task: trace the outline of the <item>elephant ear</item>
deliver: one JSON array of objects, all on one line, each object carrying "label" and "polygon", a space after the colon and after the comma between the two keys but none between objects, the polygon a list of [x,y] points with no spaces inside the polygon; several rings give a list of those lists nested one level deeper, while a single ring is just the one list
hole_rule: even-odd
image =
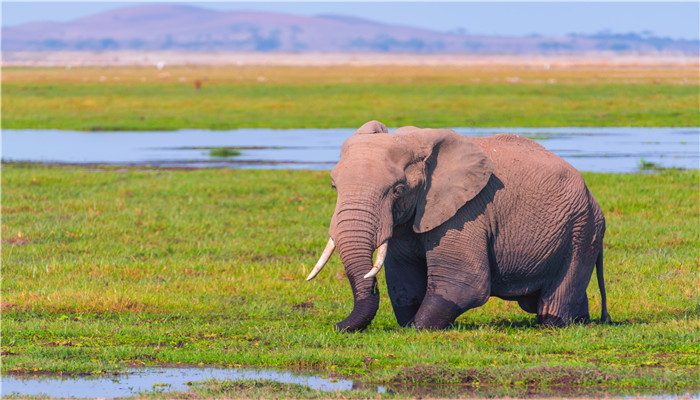
[{"label": "elephant ear", "polygon": [[463,136],[453,131],[444,129],[421,129],[419,135],[423,144],[427,144],[428,155],[426,159],[426,177],[425,188],[417,203],[415,220],[413,228],[415,232],[422,233],[435,228],[448,220],[464,205],[478,194],[485,187],[495,167],[492,161],[469,137]]},{"label": "elephant ear", "polygon": [[373,119],[372,121],[367,122],[360,127],[355,133],[355,135],[370,134],[384,133],[388,133],[387,127],[382,123]]}]

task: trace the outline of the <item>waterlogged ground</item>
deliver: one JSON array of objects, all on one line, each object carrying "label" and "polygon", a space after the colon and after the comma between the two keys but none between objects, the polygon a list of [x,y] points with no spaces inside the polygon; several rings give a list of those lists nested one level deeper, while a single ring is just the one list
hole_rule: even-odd
[{"label": "waterlogged ground", "polygon": [[[53,397],[69,397],[88,398],[133,396],[146,391],[186,391],[197,382],[212,380],[222,381],[267,380],[281,383],[301,385],[313,390],[326,391],[341,391],[353,389],[353,380],[338,379],[271,370],[213,368],[146,368],[129,370],[117,375],[72,377],[68,375],[64,376],[22,377],[6,376],[2,377],[2,394],[38,395],[47,394]],[[382,386],[374,389],[379,393],[386,392]]]},{"label": "waterlogged ground", "polygon": [[[569,388],[614,393],[678,394],[698,392],[700,356],[698,251],[700,247],[698,170],[662,170],[655,174],[583,174],[606,215],[605,262],[608,303],[615,325],[599,325],[600,298],[594,278],[588,291],[594,323],[551,330],[537,328],[533,316],[525,313],[514,303],[495,299],[462,315],[448,331],[422,332],[398,327],[388,300],[383,276],[379,279],[382,298],[377,316],[365,332],[341,335],[331,325],[348,315],[352,304],[352,294],[338,256],[333,256],[321,275],[311,282],[303,281],[327,240],[328,221],[336,200],[326,171],[201,169],[193,170],[24,164],[4,163],[2,174],[2,375],[90,374],[106,376],[138,366],[193,365],[268,368],[346,379],[376,397],[378,384],[390,391],[410,385],[435,385],[442,390],[476,391],[486,387],[511,390],[503,396]],[[206,386],[239,398],[260,389],[245,382]],[[295,392],[287,397],[304,397],[311,394]]]},{"label": "waterlogged ground", "polygon": [[109,398],[135,396],[139,397],[164,393],[179,398],[213,397],[250,398],[270,397],[283,398],[416,398],[424,397],[439,398],[487,398],[507,396],[511,397],[544,398],[554,397],[579,398],[636,397],[674,399],[700,399],[700,390],[657,391],[646,388],[610,388],[591,386],[579,387],[573,384],[564,384],[553,387],[540,387],[532,382],[513,387],[481,385],[476,381],[453,384],[423,384],[397,383],[377,384],[356,382],[351,379],[342,379],[291,372],[282,372],[270,369],[234,368],[211,368],[183,367],[157,368],[129,369],[119,374],[90,376],[3,376],[2,381],[2,392],[3,396],[40,396],[80,398]]},{"label": "waterlogged ground", "polygon": [[[354,129],[302,129],[282,130],[260,129],[242,129],[230,131],[184,130],[172,132],[83,132],[44,130],[4,130],[2,137],[2,158],[8,161],[25,161],[49,163],[135,165],[148,165],[162,167],[209,167],[218,166],[238,168],[289,169],[330,169],[338,160],[342,143],[354,133]],[[460,133],[471,136],[482,136],[500,133],[516,133],[532,138],[582,171],[605,172],[633,172],[644,166],[698,168],[700,161],[700,128],[454,128]]]}]

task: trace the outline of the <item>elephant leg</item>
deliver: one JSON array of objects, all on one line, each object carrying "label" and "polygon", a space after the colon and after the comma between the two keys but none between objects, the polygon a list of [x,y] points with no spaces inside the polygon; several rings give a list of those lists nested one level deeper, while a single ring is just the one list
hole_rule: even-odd
[{"label": "elephant leg", "polygon": [[517,299],[518,303],[522,310],[529,313],[536,314],[537,312],[539,302],[540,298],[538,293],[538,295],[523,297]]},{"label": "elephant leg", "polygon": [[385,273],[388,292],[397,322],[401,326],[405,327],[411,325],[418,310],[425,296],[427,283],[427,271],[425,259],[413,254],[406,241],[391,239],[389,243],[389,250],[385,263]]},{"label": "elephant leg", "polygon": [[588,301],[586,290],[589,284],[595,264],[596,255],[591,255],[580,251],[575,246],[570,262],[566,263],[566,270],[561,272],[562,277],[549,288],[544,290],[539,302],[537,310],[537,323],[543,326],[562,327],[572,323],[586,323],[590,321]]},{"label": "elephant leg", "polygon": [[[427,259],[428,269],[428,281],[426,295],[416,315],[414,324],[417,329],[445,329],[460,315],[469,309],[481,306],[489,299],[491,290],[489,261],[485,235],[482,240],[471,238],[467,240],[455,240],[448,235],[441,240],[443,248],[438,247],[435,251],[429,251]],[[461,251],[452,251],[459,248]],[[475,249],[472,251],[463,249]]]}]

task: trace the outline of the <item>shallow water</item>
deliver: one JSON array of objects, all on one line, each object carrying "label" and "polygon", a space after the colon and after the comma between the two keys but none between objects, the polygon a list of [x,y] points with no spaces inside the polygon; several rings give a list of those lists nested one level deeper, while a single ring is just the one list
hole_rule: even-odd
[{"label": "shallow water", "polygon": [[[293,383],[324,391],[349,390],[353,389],[353,380],[337,379],[299,375],[288,372],[282,372],[271,370],[239,369],[209,368],[155,368],[132,370],[123,375],[102,377],[24,377],[2,376],[2,396],[14,393],[25,395],[49,395],[53,397],[74,397],[78,398],[131,396],[148,391],[187,391],[191,382],[200,382],[211,379],[222,380],[250,380],[265,379],[285,383]],[[383,387],[377,387],[378,392],[382,393]]]},{"label": "shallow water", "polygon": [[[167,167],[202,167],[324,169],[331,169],[338,160],[342,143],[354,133],[354,129],[300,129],[282,130],[260,129],[242,129],[229,131],[185,130],[170,132],[82,132],[47,130],[3,130],[2,135],[2,159],[8,161],[26,161],[50,163],[85,164],[141,165]],[[642,159],[662,167],[700,168],[700,128],[575,128],[453,128],[459,133],[471,136],[483,136],[498,133],[516,133],[532,138],[582,171],[607,172],[633,172],[639,170]],[[209,149],[221,147],[239,148],[242,154],[234,157],[220,158],[209,156]]]},{"label": "shallow water", "polygon": [[447,398],[459,396],[478,397],[512,397],[545,398],[554,397],[563,398],[591,397],[648,398],[679,399],[700,399],[700,392],[667,393],[663,394],[626,388],[621,392],[611,393],[602,388],[572,386],[539,391],[535,388],[472,387],[463,385],[421,385],[401,384],[388,386],[368,385],[359,385],[351,380],[306,375],[262,369],[188,368],[146,368],[129,370],[126,374],[109,376],[65,377],[50,376],[26,377],[3,376],[0,393],[4,397],[10,395],[44,395],[53,397],[94,398],[107,398],[133,396],[147,392],[187,391],[193,383],[209,380],[255,380],[264,379],[284,383],[293,383],[324,391],[349,390],[359,389],[381,393],[397,393],[418,398],[422,397]]}]

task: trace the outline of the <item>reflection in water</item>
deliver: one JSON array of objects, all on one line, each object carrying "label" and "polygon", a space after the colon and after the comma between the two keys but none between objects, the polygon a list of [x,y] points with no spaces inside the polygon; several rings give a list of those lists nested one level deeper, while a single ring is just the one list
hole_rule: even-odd
[{"label": "reflection in water", "polygon": [[484,398],[488,397],[567,398],[619,397],[634,398],[700,399],[700,392],[661,393],[652,391],[627,387],[614,389],[583,386],[567,385],[539,389],[525,386],[434,384],[418,385],[399,383],[388,386],[355,383],[351,380],[327,378],[261,369],[189,368],[147,368],[130,370],[124,375],[89,377],[22,377],[2,376],[1,393],[3,397],[13,394],[18,395],[85,398],[107,398],[131,396],[151,392],[187,391],[193,383],[211,380],[266,380],[300,385],[323,391],[363,390],[379,393],[396,393],[406,397],[450,398],[465,397]]},{"label": "reflection in water", "polygon": [[[45,130],[6,130],[2,132],[2,156],[5,161],[33,161],[40,162],[162,166],[256,168],[331,169],[338,160],[342,143],[354,133],[354,129],[300,129],[282,130],[260,129],[241,129],[230,131],[184,130],[172,132],[80,132]],[[599,172],[633,172],[639,169],[642,160],[664,167],[699,168],[699,128],[453,128],[459,133],[471,136],[483,136],[498,133],[515,133],[530,137],[566,160],[579,170]],[[223,158],[212,157],[209,150],[222,147],[238,149],[242,155]]]},{"label": "reflection in water", "polygon": [[212,379],[221,380],[254,380],[263,379],[286,383],[300,384],[313,389],[328,391],[353,389],[353,381],[349,380],[297,375],[289,372],[281,372],[270,370],[240,369],[208,368],[156,368],[132,370],[124,375],[101,377],[88,377],[66,378],[47,377],[39,378],[2,377],[2,396],[14,393],[25,395],[38,395],[43,394],[55,397],[70,397],[83,398],[132,396],[141,392],[150,391],[186,391],[193,382],[200,382]]}]

